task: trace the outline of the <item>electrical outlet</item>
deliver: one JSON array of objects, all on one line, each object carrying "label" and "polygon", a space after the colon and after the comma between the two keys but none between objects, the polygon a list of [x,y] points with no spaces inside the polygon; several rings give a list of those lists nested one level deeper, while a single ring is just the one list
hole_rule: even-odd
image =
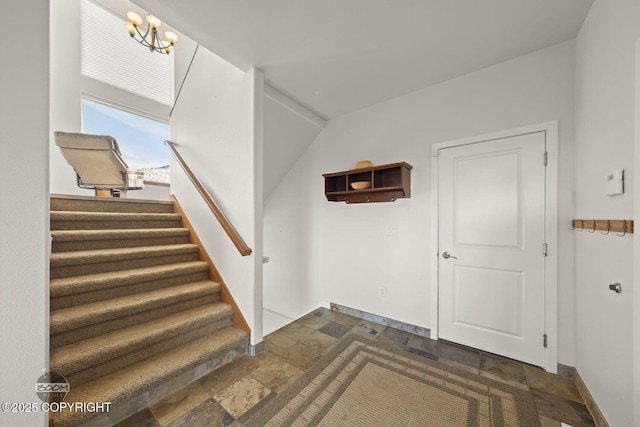
[{"label": "electrical outlet", "polygon": [[380,286],[379,289],[379,296],[384,297],[386,296],[386,287],[382,286]]},{"label": "electrical outlet", "polygon": [[387,225],[385,229],[385,235],[388,236],[397,236],[398,232],[397,225]]}]

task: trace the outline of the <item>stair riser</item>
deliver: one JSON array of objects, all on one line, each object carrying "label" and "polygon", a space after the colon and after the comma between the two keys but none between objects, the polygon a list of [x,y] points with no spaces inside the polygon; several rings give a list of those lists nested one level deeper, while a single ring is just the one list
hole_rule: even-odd
[{"label": "stair riser", "polygon": [[50,302],[51,310],[66,308],[110,299],[117,295],[120,297],[130,295],[141,292],[145,292],[202,280],[206,280],[209,276],[207,271],[160,279],[129,284],[119,287],[102,289],[86,292],[73,294],[56,298],[51,297]]},{"label": "stair riser", "polygon": [[219,293],[215,293],[187,300],[172,304],[110,320],[66,331],[53,334],[50,337],[50,347],[54,349],[100,335],[135,325],[162,317],[177,313],[184,310],[219,301]]},{"label": "stair riser", "polygon": [[59,220],[51,219],[51,230],[86,230],[141,229],[164,228],[181,228],[181,221],[178,219],[156,220],[139,220],[141,221],[131,220],[126,221],[118,220],[93,221],[81,220]]},{"label": "stair riser", "polygon": [[52,253],[79,251],[118,248],[130,247],[153,246],[161,245],[182,244],[189,243],[189,235],[184,236],[175,236],[165,237],[121,239],[98,240],[90,241],[78,241],[56,242],[54,238],[52,245]]},{"label": "stair riser", "polygon": [[50,279],[78,276],[106,272],[119,271],[129,269],[183,262],[193,261],[197,260],[197,252],[190,252],[188,253],[181,253],[170,255],[143,258],[119,260],[107,262],[93,263],[89,261],[85,264],[70,265],[50,268]]},{"label": "stair riser", "polygon": [[52,197],[50,200],[51,205],[50,209],[53,211],[73,211],[96,212],[115,212],[138,213],[173,213],[173,204],[170,202],[157,202],[135,201],[132,199],[102,199],[98,198],[92,199],[80,199]]},{"label": "stair riser", "polygon": [[53,371],[62,373],[69,382],[72,387],[95,379],[138,362],[140,362],[153,356],[183,345],[195,339],[232,325],[231,318],[225,318],[202,327],[193,329],[145,347],[97,364],[80,371],[72,373],[57,370],[51,367]]}]

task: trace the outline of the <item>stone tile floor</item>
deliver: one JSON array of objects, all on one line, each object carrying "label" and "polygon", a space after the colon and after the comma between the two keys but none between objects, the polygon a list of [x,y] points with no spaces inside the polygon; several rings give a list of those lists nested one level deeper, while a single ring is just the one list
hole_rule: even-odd
[{"label": "stone tile floor", "polygon": [[244,356],[187,386],[156,404],[121,422],[118,426],[172,427],[177,426],[224,426],[241,427],[242,421],[285,389],[325,354],[347,333],[361,334],[371,340],[377,340],[404,350],[531,391],[537,407],[542,427],[560,427],[562,422],[575,427],[595,425],[569,373],[555,375],[546,373],[542,369],[443,341],[436,341],[340,313],[322,308],[314,311],[264,338],[266,350],[254,357]]}]

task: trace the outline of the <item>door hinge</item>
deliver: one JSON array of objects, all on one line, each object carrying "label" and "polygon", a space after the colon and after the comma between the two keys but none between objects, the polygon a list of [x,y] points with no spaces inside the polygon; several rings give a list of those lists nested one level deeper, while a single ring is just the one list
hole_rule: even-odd
[{"label": "door hinge", "polygon": [[547,348],[547,334],[544,334],[543,337],[543,344],[544,348]]},{"label": "door hinge", "polygon": [[546,257],[548,254],[548,245],[549,244],[545,243],[543,245],[543,255]]},{"label": "door hinge", "polygon": [[544,154],[544,166],[547,166],[548,164],[548,152],[545,151]]}]

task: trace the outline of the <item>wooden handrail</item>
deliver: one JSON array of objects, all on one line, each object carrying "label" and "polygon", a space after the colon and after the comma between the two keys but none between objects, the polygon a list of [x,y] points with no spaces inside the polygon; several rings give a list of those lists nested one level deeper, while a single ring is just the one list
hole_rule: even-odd
[{"label": "wooden handrail", "polygon": [[220,209],[192,171],[177,150],[173,142],[166,140],[165,144],[173,155],[190,180],[202,197],[227,234],[242,256],[246,256],[252,254],[252,249],[248,247],[242,238]]}]

